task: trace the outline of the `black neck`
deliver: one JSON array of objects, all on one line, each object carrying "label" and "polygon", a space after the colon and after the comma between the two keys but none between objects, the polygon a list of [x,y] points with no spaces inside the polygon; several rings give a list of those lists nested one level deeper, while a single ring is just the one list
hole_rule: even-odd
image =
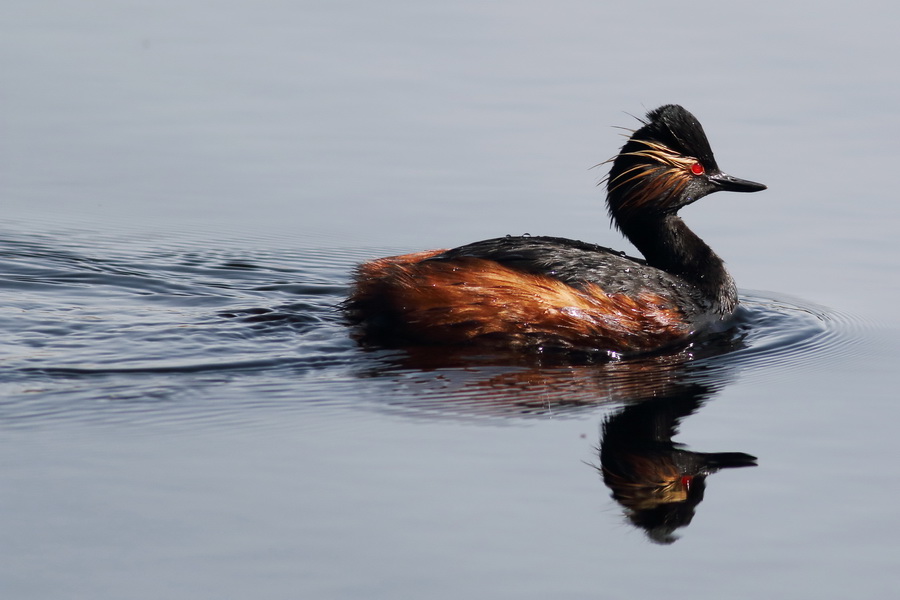
[{"label": "black neck", "polygon": [[644,256],[648,264],[683,279],[697,288],[711,303],[715,310],[725,313],[732,312],[737,303],[737,294],[734,282],[725,268],[724,263],[702,239],[692,232],[677,215],[669,215],[648,217],[637,222],[620,223],[621,229],[626,236]]}]

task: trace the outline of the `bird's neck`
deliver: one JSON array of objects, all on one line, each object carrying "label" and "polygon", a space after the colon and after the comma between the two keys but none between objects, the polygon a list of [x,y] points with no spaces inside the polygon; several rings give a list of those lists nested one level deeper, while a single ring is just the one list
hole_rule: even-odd
[{"label": "bird's neck", "polygon": [[713,311],[729,315],[737,305],[737,291],[733,280],[725,268],[724,263],[706,243],[690,230],[677,215],[664,215],[628,223],[620,224],[624,234],[644,256],[648,264],[678,277],[697,288],[710,303]]}]

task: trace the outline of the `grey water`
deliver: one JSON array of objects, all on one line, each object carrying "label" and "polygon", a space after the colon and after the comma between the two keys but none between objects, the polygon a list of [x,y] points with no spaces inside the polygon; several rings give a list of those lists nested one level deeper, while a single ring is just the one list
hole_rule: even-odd
[{"label": "grey water", "polygon": [[[900,49],[894,30],[900,11],[893,3],[816,4],[545,3],[175,2],[13,3],[0,21],[0,199],[0,538],[0,595],[5,598],[351,598],[892,597],[900,591],[896,369],[900,323],[900,209],[894,195],[900,113],[900,73],[889,65]],[[725,259],[741,290],[742,313],[734,330],[665,355],[596,362],[361,347],[339,312],[355,264],[375,257],[521,233],[570,237],[635,252],[608,224],[599,183],[627,128],[649,108],[679,102],[700,118],[724,171],[769,185],[760,195],[716,194],[681,212],[688,224]],[[666,477],[673,467],[705,462],[693,478]]]}]

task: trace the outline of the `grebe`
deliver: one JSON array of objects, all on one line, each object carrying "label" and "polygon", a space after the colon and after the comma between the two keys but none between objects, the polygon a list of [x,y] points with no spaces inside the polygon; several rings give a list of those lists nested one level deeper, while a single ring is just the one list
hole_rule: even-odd
[{"label": "grebe", "polygon": [[649,112],[612,162],[607,179],[607,204],[611,221],[644,256],[643,260],[601,246],[555,237],[510,236],[477,242],[449,250],[435,250],[378,259],[358,266],[353,288],[345,307],[351,320],[360,325],[366,338],[387,343],[464,345],[475,344],[518,350],[573,350],[618,355],[656,350],[685,340],[694,333],[728,320],[738,305],[737,289],[722,260],[676,215],[679,209],[715,191],[756,192],[767,186],[727,175],[719,169],[702,126],[692,114],[679,105],[665,105]]}]

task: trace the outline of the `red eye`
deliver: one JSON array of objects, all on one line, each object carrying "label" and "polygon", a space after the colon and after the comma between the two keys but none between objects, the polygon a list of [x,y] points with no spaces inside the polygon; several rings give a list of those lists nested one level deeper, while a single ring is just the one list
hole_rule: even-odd
[{"label": "red eye", "polygon": [[705,170],[703,166],[703,165],[698,162],[697,162],[693,164],[692,164],[690,168],[691,172],[695,175],[700,175],[704,174]]}]

